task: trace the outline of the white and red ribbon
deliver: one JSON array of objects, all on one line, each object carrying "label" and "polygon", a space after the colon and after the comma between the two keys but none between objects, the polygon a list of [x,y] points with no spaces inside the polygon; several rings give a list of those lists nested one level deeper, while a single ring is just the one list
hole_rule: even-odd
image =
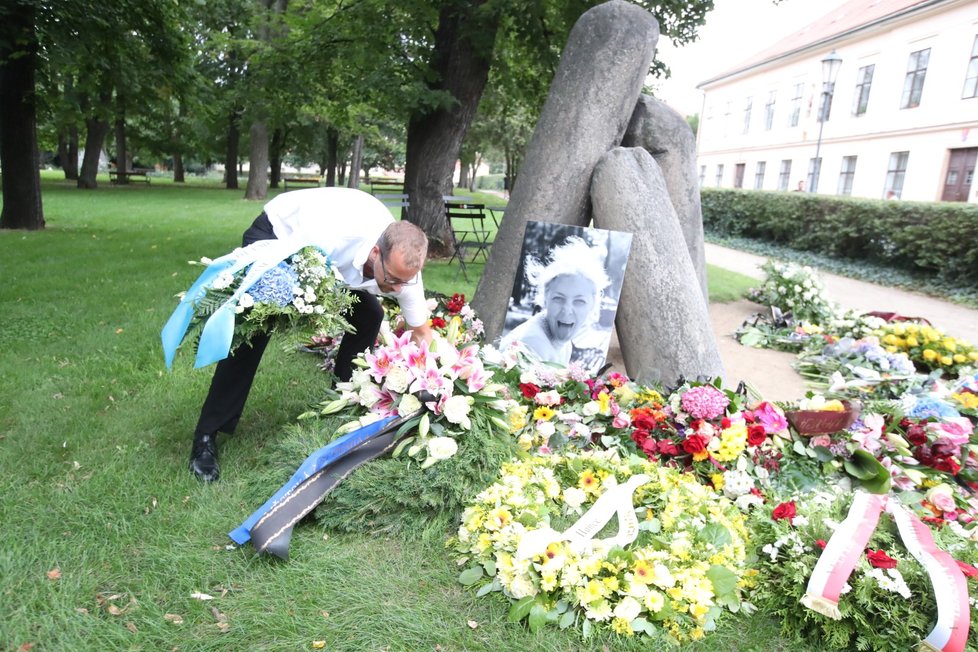
[{"label": "white and red ribbon", "polygon": [[894,500],[860,491],[856,493],[847,517],[836,530],[823,551],[809,580],[805,595],[801,600],[804,605],[822,614],[835,619],[842,618],[838,606],[840,594],[877,526],[883,509],[893,516],[903,543],[914,558],[923,565],[931,580],[938,607],[937,624],[920,645],[921,650],[948,652],[964,651],[970,627],[970,611],[966,579],[954,559],[947,553],[938,548],[928,527],[916,516]]}]

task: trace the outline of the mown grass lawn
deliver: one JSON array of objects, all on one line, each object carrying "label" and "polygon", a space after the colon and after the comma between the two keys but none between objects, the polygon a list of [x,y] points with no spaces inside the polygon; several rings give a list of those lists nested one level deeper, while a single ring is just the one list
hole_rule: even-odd
[{"label": "mown grass lawn", "polygon": [[[256,557],[251,548],[231,549],[226,534],[258,506],[247,497],[247,485],[269,462],[265,447],[329,385],[312,358],[270,347],[236,436],[221,440],[222,481],[202,486],[186,471],[190,438],[211,370],[193,370],[189,355],[180,356],[171,372],[163,364],[158,332],[176,303],[173,295],[189,286],[198,271],[185,263],[202,255],[217,256],[234,247],[261,206],[242,200],[243,191],[159,183],[84,191],[48,178],[43,194],[47,228],[40,232],[0,232],[3,267],[2,318],[0,322],[0,529],[0,649],[54,650],[304,650],[323,640],[327,650],[502,650],[649,649],[649,643],[606,636],[584,642],[577,633],[548,629],[536,635],[506,620],[508,604],[498,596],[479,599],[456,583],[457,571],[440,541],[329,533],[313,522],[296,528],[289,563]],[[731,618],[696,650],[787,650],[771,617]],[[428,284],[443,292],[472,291],[475,283],[454,283],[455,268],[439,270],[433,263]]]}]

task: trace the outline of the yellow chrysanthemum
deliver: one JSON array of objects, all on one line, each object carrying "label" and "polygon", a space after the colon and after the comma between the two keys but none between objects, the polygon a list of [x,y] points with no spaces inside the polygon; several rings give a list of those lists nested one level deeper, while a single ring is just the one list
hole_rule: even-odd
[{"label": "yellow chrysanthemum", "polygon": [[606,594],[606,588],[601,581],[592,579],[587,582],[583,587],[579,587],[577,591],[577,597],[582,604],[587,604],[602,599]]},{"label": "yellow chrysanthemum", "polygon": [[925,361],[932,362],[938,358],[939,354],[935,350],[931,349],[925,349],[922,354]]},{"label": "yellow chrysanthemum", "polygon": [[487,513],[485,527],[490,530],[499,530],[512,522],[512,514],[504,507],[499,507]]},{"label": "yellow chrysanthemum", "polygon": [[623,618],[615,617],[612,621],[612,630],[617,633],[627,636],[631,636],[634,634],[629,621]]},{"label": "yellow chrysanthemum", "polygon": [[962,392],[960,393],[955,393],[951,395],[953,399],[960,403],[965,409],[978,409],[978,395],[968,392]]},{"label": "yellow chrysanthemum", "polygon": [[717,491],[722,490],[725,481],[722,473],[716,473],[711,475],[711,482],[713,486]]},{"label": "yellow chrysanthemum", "polygon": [[600,487],[600,481],[596,475],[592,470],[588,469],[580,473],[578,480],[578,487],[586,493],[593,494],[597,493]]}]

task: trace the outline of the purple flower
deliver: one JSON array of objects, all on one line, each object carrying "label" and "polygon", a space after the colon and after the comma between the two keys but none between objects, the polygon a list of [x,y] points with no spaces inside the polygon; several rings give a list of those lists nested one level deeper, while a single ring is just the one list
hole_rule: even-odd
[{"label": "purple flower", "polygon": [[728,404],[729,400],[725,394],[712,385],[702,385],[688,390],[681,396],[681,405],[684,411],[696,419],[713,419],[723,415]]}]

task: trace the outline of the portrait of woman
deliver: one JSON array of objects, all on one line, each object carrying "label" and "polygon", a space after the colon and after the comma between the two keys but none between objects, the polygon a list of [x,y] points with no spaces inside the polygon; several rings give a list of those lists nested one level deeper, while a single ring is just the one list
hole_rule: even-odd
[{"label": "portrait of woman", "polygon": [[526,351],[542,360],[563,365],[577,362],[590,372],[595,373],[605,361],[631,238],[629,234],[540,222],[530,222],[527,227],[520,264],[500,345],[504,349],[519,343]]}]

